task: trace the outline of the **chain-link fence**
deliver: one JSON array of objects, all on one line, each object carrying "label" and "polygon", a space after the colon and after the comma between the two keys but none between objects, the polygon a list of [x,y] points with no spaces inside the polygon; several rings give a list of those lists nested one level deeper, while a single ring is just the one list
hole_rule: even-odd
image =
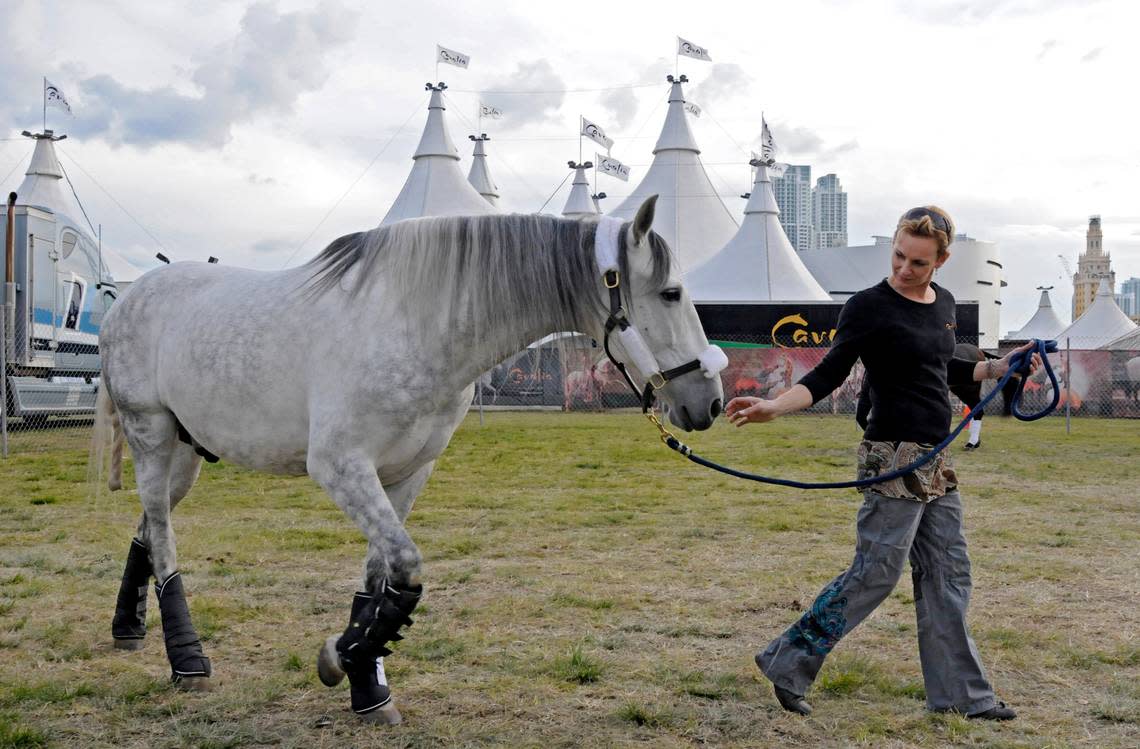
[{"label": "chain-link fence", "polygon": [[[5,408],[0,420],[3,453],[45,451],[63,440],[83,440],[90,434],[99,382],[99,359],[95,335],[83,329],[99,322],[69,313],[70,305],[62,305],[56,319],[21,321],[8,316],[2,321],[3,395]],[[489,370],[478,381],[472,407],[485,410],[526,408],[565,411],[596,411],[639,406],[637,400],[597,343],[584,336],[573,336],[529,347]],[[1060,340],[1061,351],[1049,357],[1062,390],[1057,416],[1116,418],[1140,418],[1140,350],[1102,350],[1103,341]],[[728,356],[729,366],[721,373],[726,398],[745,395],[773,398],[791,387],[824,357],[829,340],[790,335],[785,338],[734,336],[734,340],[717,340]],[[838,390],[809,409],[809,413],[854,414],[863,384],[863,368],[859,362]],[[1052,386],[1042,370],[1026,384],[1021,410],[1036,411],[1052,400]],[[992,414],[1008,413],[1008,398],[1003,393],[986,409]],[[954,414],[962,414],[971,396],[952,395]],[[958,355],[965,358],[1004,354],[960,348]],[[959,343],[973,345],[977,339],[966,338]],[[983,395],[993,386],[992,381],[982,386]]]},{"label": "chain-link fence", "polygon": [[89,312],[82,312],[83,300],[66,283],[60,292],[72,294],[57,305],[58,314],[54,318],[45,312],[25,319],[14,312],[16,306],[0,305],[0,359],[3,375],[0,392],[4,408],[0,415],[0,454],[6,455],[13,450],[41,450],[57,442],[56,435],[62,430],[87,432],[92,425],[99,382],[98,323]]}]

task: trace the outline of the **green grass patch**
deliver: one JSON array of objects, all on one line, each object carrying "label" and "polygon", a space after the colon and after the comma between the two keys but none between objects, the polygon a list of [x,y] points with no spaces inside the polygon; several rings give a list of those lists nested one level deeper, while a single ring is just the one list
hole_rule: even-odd
[{"label": "green grass patch", "polygon": [[575,644],[565,656],[555,659],[551,668],[550,673],[558,680],[580,684],[586,684],[596,682],[601,678],[603,671],[602,663],[585,652],[581,644]]}]

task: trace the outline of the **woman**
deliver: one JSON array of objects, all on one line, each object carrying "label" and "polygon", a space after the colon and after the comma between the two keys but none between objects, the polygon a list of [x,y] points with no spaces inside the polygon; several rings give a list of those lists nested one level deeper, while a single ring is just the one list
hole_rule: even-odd
[{"label": "woman", "polygon": [[[960,712],[973,719],[1010,720],[1017,714],[995,698],[965,621],[971,587],[970,566],[962,526],[962,507],[948,450],[935,459],[908,476],[868,487],[857,520],[857,547],[851,567],[823,589],[807,613],[755,657],[758,666],[773,683],[779,703],[787,710],[806,715],[812,711],[804,697],[831,649],[889,595],[900,577],[908,555],[912,567],[920,653],[928,710]],[[910,463],[948,435],[951,417],[947,383],[1000,378],[1009,368],[1013,352],[1002,359],[973,362],[952,358],[955,345],[955,301],[949,292],[933,282],[934,271],[948,261],[955,228],[949,216],[935,205],[908,210],[899,220],[893,240],[890,277],[852,296],[841,311],[832,347],[821,362],[790,389],[771,401],[753,397],[734,398],[725,411],[735,425],[764,422],[813,405],[841,385],[858,358],[865,366],[872,406],[864,437],[858,449],[858,476],[872,477]],[[1035,371],[1041,362],[1035,353],[1030,367]]]}]

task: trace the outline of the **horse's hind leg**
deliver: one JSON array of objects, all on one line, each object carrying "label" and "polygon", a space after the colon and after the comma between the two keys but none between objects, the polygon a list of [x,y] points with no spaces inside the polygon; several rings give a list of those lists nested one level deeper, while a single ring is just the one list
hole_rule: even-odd
[{"label": "horse's hind leg", "polygon": [[347,674],[350,680],[353,711],[367,720],[393,724],[402,721],[384,676],[382,658],[391,652],[385,645],[402,638],[397,630],[413,622],[410,617],[422,593],[420,554],[403,527],[403,520],[431,471],[431,465],[426,465],[410,478],[384,491],[373,466],[367,459],[321,458],[310,456],[309,471],[365,534],[370,542],[365,574],[366,591],[354,595],[349,626],[339,638],[329,638],[318,658],[318,673],[323,683],[333,687]]},{"label": "horse's hind leg", "polygon": [[[196,474],[197,465],[180,455],[181,448],[177,442],[175,420],[169,412],[139,414],[122,410],[123,426],[134,457],[137,486],[143,507],[142,542],[148,547],[152,573],[155,578],[167,656],[172,668],[172,681],[188,688],[206,688],[211,671],[209,659],[204,655],[199,638],[192,625],[178,569],[174,533],[170,522],[172,471],[176,458],[187,470],[192,466]],[[183,476],[180,483],[183,492],[188,491],[189,484]]]},{"label": "horse's hind leg", "polygon": [[[146,517],[145,512],[140,520],[136,538],[132,539],[119,590],[112,626],[113,644],[118,649],[137,651],[142,648],[146,632],[146,612],[149,583],[152,573],[148,547],[142,540],[146,535]],[[198,475],[202,460],[189,445],[180,443],[175,446],[170,463],[170,505],[171,511],[189,491]],[[116,414],[116,430],[121,436],[122,432]]]}]

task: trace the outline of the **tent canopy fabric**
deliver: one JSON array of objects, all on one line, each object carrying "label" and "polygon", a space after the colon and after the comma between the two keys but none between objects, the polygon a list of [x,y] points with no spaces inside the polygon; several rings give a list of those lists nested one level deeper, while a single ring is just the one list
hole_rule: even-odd
[{"label": "tent canopy fabric", "polygon": [[686,285],[693,299],[700,303],[743,303],[761,301],[831,301],[831,297],[812,275],[790,243],[778,219],[779,213],[766,166],[757,167],[753,189],[745,210],[744,220],[738,231],[720,251],[686,276]]},{"label": "tent canopy fabric", "polygon": [[688,123],[682,86],[683,78],[674,81],[670,75],[671,86],[665,122],[653,153],[654,159],[645,176],[633,191],[609,214],[617,218],[632,219],[643,202],[652,195],[658,195],[653,228],[673,250],[683,269],[694,269],[722,248],[737,232],[738,224],[715,190],[700,159],[700,152]]},{"label": "tent canopy fabric", "polygon": [[596,202],[592,199],[589,189],[589,183],[586,174],[586,167],[582,165],[573,165],[575,174],[569,196],[562,212],[564,217],[575,217],[592,216],[597,214]]},{"label": "tent canopy fabric", "polygon": [[428,107],[428,118],[413,160],[413,167],[402,189],[379,225],[385,225],[406,219],[442,215],[471,215],[496,213],[497,209],[465,178],[460,169],[458,152],[449,134],[444,117],[445,108],[442,97],[443,85],[435,86],[428,84],[432,92]]},{"label": "tent canopy fabric", "polygon": [[1056,338],[1064,348],[1067,338],[1072,348],[1079,349],[1094,349],[1102,347],[1137,329],[1137,325],[1133,322],[1121,311],[1112,294],[1105,279],[1101,279],[1096,296],[1087,310],[1069,326],[1059,333]]},{"label": "tent canopy fabric", "polygon": [[1038,308],[1035,313],[1026,324],[1019,329],[1008,333],[1006,338],[1010,340],[1053,339],[1067,326],[1057,315],[1052,306],[1047,288],[1042,290]]},{"label": "tent canopy fabric", "polygon": [[498,201],[500,197],[499,188],[492,178],[486,156],[484,142],[490,139],[483,135],[478,136],[470,136],[474,143],[473,160],[468,176],[468,181],[475,189],[481,195],[494,207],[498,207]]}]

